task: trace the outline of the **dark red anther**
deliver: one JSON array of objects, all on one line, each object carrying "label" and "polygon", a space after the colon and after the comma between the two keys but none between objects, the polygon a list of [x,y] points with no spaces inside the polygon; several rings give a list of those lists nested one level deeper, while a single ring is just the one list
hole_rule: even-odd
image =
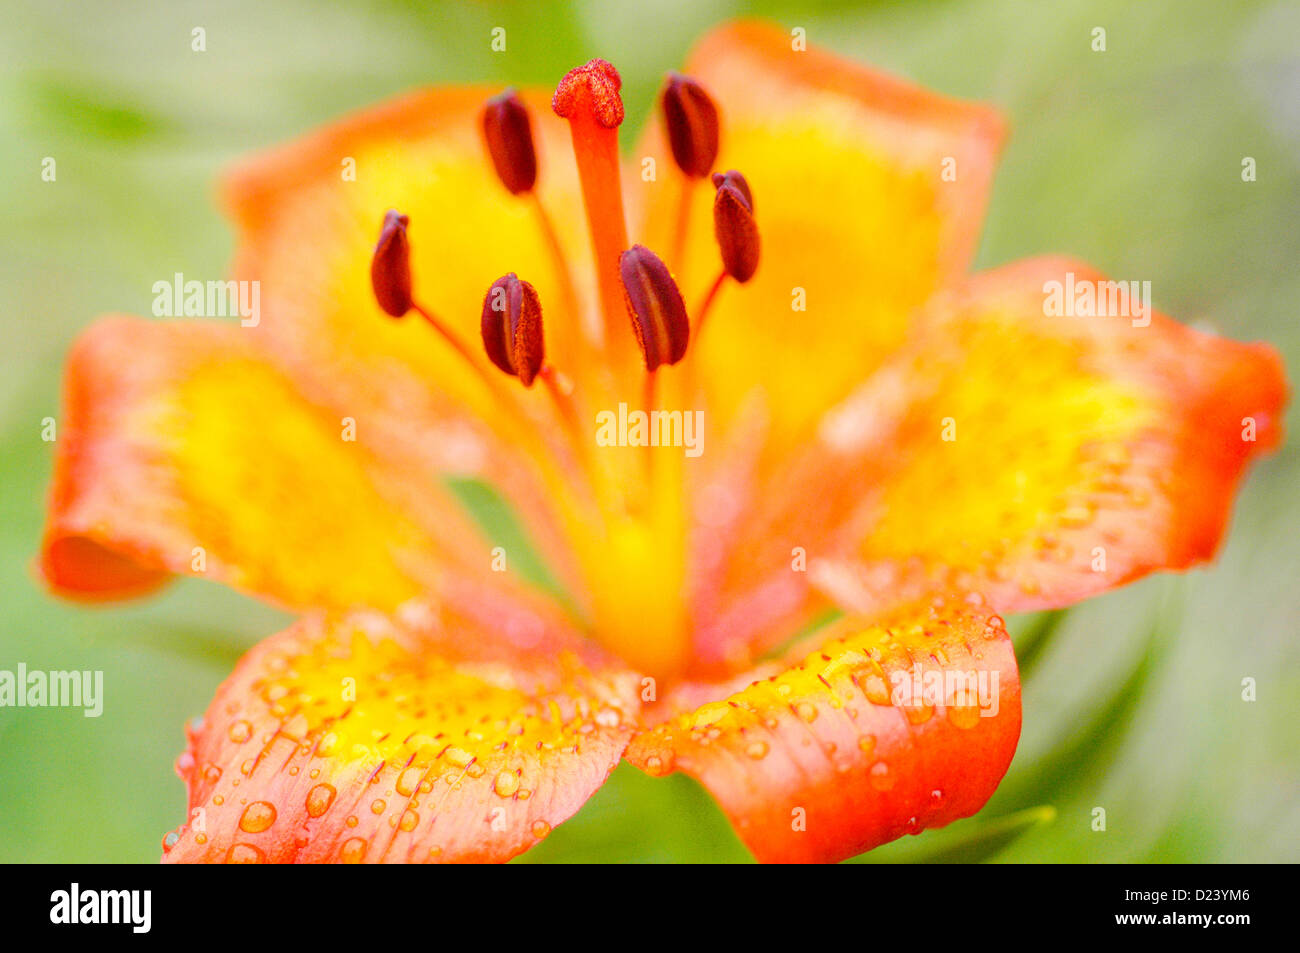
[{"label": "dark red anther", "polygon": [[507,374],[518,377],[525,387],[530,386],[542,367],[544,360],[544,342],[541,305],[537,293],[531,284],[520,279],[512,272],[493,282],[484,300],[481,319],[481,333],[487,355],[494,365]]},{"label": "dark red anther", "polygon": [[674,365],[684,356],[689,339],[689,320],[681,294],[667,267],[660,258],[639,243],[621,254],[619,265],[628,311],[649,372],[663,364]]},{"label": "dark red anther", "polygon": [[677,73],[670,73],[661,99],[671,150],[676,163],[686,175],[698,178],[707,177],[717,158],[719,147],[719,123],[717,109],[711,98],[695,80]]},{"label": "dark red anther", "polygon": [[380,308],[393,317],[402,317],[412,308],[411,277],[409,259],[409,246],[406,231],[410,218],[390,209],[386,214],[372,260],[371,276],[374,293]]},{"label": "dark red anther", "polygon": [[528,110],[513,89],[509,89],[487,102],[483,113],[482,121],[487,147],[497,173],[506,188],[513,194],[528,192],[534,187],[537,175],[537,163],[530,118]]},{"label": "dark red anther", "polygon": [[714,174],[711,179],[717,190],[714,205],[715,234],[725,269],[730,276],[739,283],[747,282],[757,270],[760,254],[760,238],[753,212],[753,199],[748,184],[739,172],[732,170],[724,174]]}]

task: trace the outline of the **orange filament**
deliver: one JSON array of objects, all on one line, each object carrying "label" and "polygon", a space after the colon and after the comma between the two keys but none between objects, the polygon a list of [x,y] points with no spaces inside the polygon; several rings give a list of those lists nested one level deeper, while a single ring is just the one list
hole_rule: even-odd
[{"label": "orange filament", "polygon": [[671,266],[678,277],[679,284],[685,282],[685,252],[695,188],[699,180],[683,175],[670,255]]},{"label": "orange filament", "polygon": [[705,320],[710,312],[713,303],[725,281],[728,276],[728,271],[724,267],[712,284],[695,313],[693,333],[697,340],[702,331]]},{"label": "orange filament", "polygon": [[[538,220],[551,256],[561,290],[563,311],[570,319],[579,322],[581,332],[578,336],[584,346],[590,342],[589,330],[582,316],[572,274],[553,221],[539,195],[535,190],[530,193]],[[586,355],[580,355],[581,360]]]}]

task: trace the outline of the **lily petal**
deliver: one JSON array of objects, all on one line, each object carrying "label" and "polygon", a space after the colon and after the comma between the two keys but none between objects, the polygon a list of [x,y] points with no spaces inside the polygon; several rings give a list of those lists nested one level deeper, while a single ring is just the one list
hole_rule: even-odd
[{"label": "lily petal", "polygon": [[[739,169],[752,187],[763,258],[751,282],[724,286],[691,352],[708,402],[711,431],[720,432],[758,402],[769,428],[763,457],[778,458],[815,424],[820,415],[905,341],[912,311],[949,280],[965,273],[975,251],[1003,129],[1001,117],[990,107],[952,100],[815,48],[795,49],[789,33],[762,23],[738,21],[702,38],[685,67],[719,106],[722,128],[717,170]],[[712,221],[713,188],[696,187],[685,259],[673,264],[692,310],[722,268]],[[667,175],[641,186],[640,203],[647,207],[650,244],[669,248],[677,216],[680,176]],[[655,128],[639,155],[660,155],[659,168],[672,169],[665,135]],[[957,172],[952,182],[944,179],[947,160]]]},{"label": "lily petal", "polygon": [[[627,751],[628,760],[655,776],[678,770],[697,778],[716,798],[744,842],[761,862],[820,862],[841,860],[896,838],[973,814],[990,797],[1009,765],[1019,736],[1021,713],[1018,676],[1011,644],[1000,617],[956,601],[907,607],[875,621],[845,620],[783,670],[761,667],[746,688],[726,688],[712,700],[635,737]],[[701,686],[685,686],[681,697],[699,699]]]},{"label": "lily petal", "polygon": [[638,711],[635,676],[580,654],[571,635],[538,614],[443,605],[437,610],[413,602],[396,619],[360,613],[344,617],[310,617],[252,649],[221,687],[177,766],[189,789],[189,820],[168,843],[165,862],[366,862],[503,861],[532,846],[575,812],[602,783],[621,757]]},{"label": "lily petal", "polygon": [[[1185,327],[1158,313],[1104,316],[1046,315],[1044,306],[1053,285],[1107,289],[1106,278],[1079,262],[1039,258],[978,275],[935,310],[938,318],[888,374],[867,385],[860,408],[851,407],[824,434],[840,454],[839,474],[860,498],[840,531],[862,530],[855,543],[859,573],[846,589],[832,572],[829,586],[850,605],[878,604],[879,586],[929,588],[938,578],[983,592],[1000,612],[1061,607],[1161,569],[1185,569],[1212,558],[1224,536],[1235,492],[1250,460],[1278,444],[1287,389],[1280,356],[1267,344],[1242,344]],[[903,412],[891,420],[871,419],[870,413],[901,405]]]},{"label": "lily petal", "polygon": [[[498,179],[482,135],[482,109],[499,88],[456,87],[417,91],[338,121],[241,164],[229,174],[223,195],[237,226],[236,277],[260,282],[263,316],[251,335],[289,368],[309,398],[367,416],[369,429],[394,455],[393,464],[433,483],[449,469],[423,452],[454,426],[464,430],[475,450],[456,463],[465,476],[476,476],[497,485],[528,525],[538,546],[571,589],[580,591],[570,555],[574,515],[584,503],[580,464],[545,388],[524,389],[492,368],[479,340],[483,296],[501,275],[514,272],[534,286],[542,302],[547,357],[582,389],[590,362],[580,336],[595,296],[588,284],[590,253],[577,211],[581,206],[567,129],[551,110],[549,93],[522,91],[519,98],[529,106],[540,171],[535,195],[546,205],[568,269],[561,269],[531,195],[511,195]],[[390,208],[407,215],[414,300],[429,310],[479,359],[479,372],[416,313],[394,321],[375,302],[370,275],[371,256],[384,214]],[[484,386],[483,370],[501,386]],[[565,273],[577,284],[571,301]]]},{"label": "lily petal", "polygon": [[164,323],[114,316],[91,326],[75,343],[67,369],[64,415],[40,567],[47,582],[61,594],[87,599],[135,595],[177,573],[217,579],[290,607],[394,607],[437,581],[440,569],[477,551],[485,567],[489,558],[452,499],[435,486],[421,487],[419,504],[401,498],[363,440],[345,440],[347,422],[302,399],[292,381],[251,344],[243,327],[192,321]]}]

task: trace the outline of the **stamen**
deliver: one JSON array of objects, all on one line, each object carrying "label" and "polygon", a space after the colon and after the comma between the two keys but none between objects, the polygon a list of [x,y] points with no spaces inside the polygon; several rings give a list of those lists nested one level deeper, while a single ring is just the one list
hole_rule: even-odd
[{"label": "stamen", "polygon": [[543,318],[540,300],[533,286],[512,272],[493,282],[485,297],[481,317],[481,334],[485,351],[493,364],[506,374],[517,377],[527,389],[536,378],[542,380],[559,415],[574,452],[587,464],[587,441],[583,439],[578,414],[574,403],[572,382],[552,366],[545,363]]},{"label": "stamen", "polygon": [[714,206],[715,235],[726,272],[739,283],[745,283],[752,277],[758,266],[760,250],[760,237],[754,217],[754,205],[751,191],[744,177],[738,171],[732,170],[723,175],[715,174],[712,180],[717,189]]},{"label": "stamen", "polygon": [[469,349],[435,313],[423,306],[413,298],[410,265],[410,249],[406,231],[410,218],[390,209],[386,214],[379,239],[372,259],[371,274],[373,290],[381,309],[393,317],[400,318],[412,310],[420,314],[458,353],[471,366],[490,389],[497,390],[496,381],[490,377]]},{"label": "stamen", "polygon": [[499,178],[512,195],[532,191],[537,177],[537,163],[529,113],[513,89],[508,89],[500,95],[488,101],[483,112],[482,123],[488,150]]},{"label": "stamen", "polygon": [[717,157],[719,146],[719,125],[717,108],[705,90],[693,79],[675,72],[670,73],[661,97],[665,126],[674,160],[683,174],[670,259],[679,272],[683,267],[686,238],[689,231],[693,195],[698,181],[709,174]]},{"label": "stamen", "polygon": [[695,80],[675,72],[669,74],[661,99],[671,150],[676,163],[685,175],[692,178],[703,178],[711,172],[719,150],[719,125],[717,109],[710,97]]},{"label": "stamen", "polygon": [[623,294],[619,277],[619,257],[628,244],[621,186],[618,147],[618,128],[625,116],[620,93],[621,79],[613,66],[604,60],[596,59],[569,72],[558,85],[553,100],[553,108],[557,115],[568,120],[582,189],[584,205],[592,241],[608,348],[613,349],[628,336],[626,323],[622,320]]},{"label": "stamen", "polygon": [[571,320],[580,322],[577,297],[569,267],[552,220],[535,188],[537,177],[537,159],[532,132],[531,116],[526,105],[512,88],[486,102],[482,118],[485,141],[496,172],[506,189],[515,195],[527,194],[532,199],[532,205],[552,258],[563,297],[563,307]]},{"label": "stamen", "polygon": [[529,387],[542,367],[544,359],[544,342],[541,305],[536,291],[530,283],[520,280],[513,271],[494,282],[485,297],[481,317],[481,332],[485,350],[492,363],[507,374],[518,377],[524,387]]},{"label": "stamen", "polygon": [[729,275],[724,267],[719,273],[695,312],[696,318],[695,331],[697,338],[702,331],[705,321],[711,310],[714,301]]},{"label": "stamen", "polygon": [[757,268],[760,255],[760,238],[753,212],[753,197],[747,182],[739,172],[732,170],[724,174],[713,174],[712,180],[716,188],[714,208],[714,230],[723,263],[723,267],[695,314],[697,337],[701,330],[717,295],[728,276],[743,284],[752,278]]},{"label": "stamen", "polygon": [[638,244],[625,251],[620,258],[620,275],[625,294],[626,308],[648,371],[653,372],[662,364],[676,364],[685,354],[690,334],[689,321],[681,294],[666,265],[650,250]]},{"label": "stamen", "polygon": [[386,214],[372,259],[371,274],[373,290],[377,301],[383,311],[395,318],[403,317],[412,308],[409,254],[409,244],[406,231],[410,218],[390,209]]}]

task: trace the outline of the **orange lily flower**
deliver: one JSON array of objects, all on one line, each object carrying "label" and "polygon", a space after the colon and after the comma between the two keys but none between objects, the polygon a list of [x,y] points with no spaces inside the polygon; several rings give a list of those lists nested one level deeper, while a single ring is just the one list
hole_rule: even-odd
[{"label": "orange lily flower", "polygon": [[[655,776],[681,770],[706,786],[759,860],[836,860],[979,811],[1003,776],[1016,748],[1022,718],[1016,661],[1000,614],[1063,606],[1161,569],[1182,569],[1213,557],[1248,460],[1278,443],[1287,386],[1275,351],[1199,333],[1160,315],[1049,315],[1043,306],[1050,282],[1105,287],[1086,265],[1048,257],[969,274],[1004,127],[992,108],[948,99],[792,42],[773,26],[738,22],[709,34],[663,90],[663,117],[621,167],[619,76],[601,60],[572,71],[556,90],[492,98],[497,90],[454,88],[418,92],[316,132],[237,168],[224,191],[240,236],[234,278],[260,282],[262,311],[256,326],[107,317],[81,335],[68,362],[64,422],[40,567],[54,591],[84,600],[139,596],[176,575],[203,574],[305,615],[249,652],[221,687],[177,765],[190,793],[188,821],[164,839],[166,862],[501,861],[526,850],[578,809],[623,758]],[[639,411],[677,412],[682,432],[703,411],[702,445],[637,446],[639,437],[598,442],[594,427]],[[461,502],[485,482],[510,505],[548,568],[542,578]]]}]

